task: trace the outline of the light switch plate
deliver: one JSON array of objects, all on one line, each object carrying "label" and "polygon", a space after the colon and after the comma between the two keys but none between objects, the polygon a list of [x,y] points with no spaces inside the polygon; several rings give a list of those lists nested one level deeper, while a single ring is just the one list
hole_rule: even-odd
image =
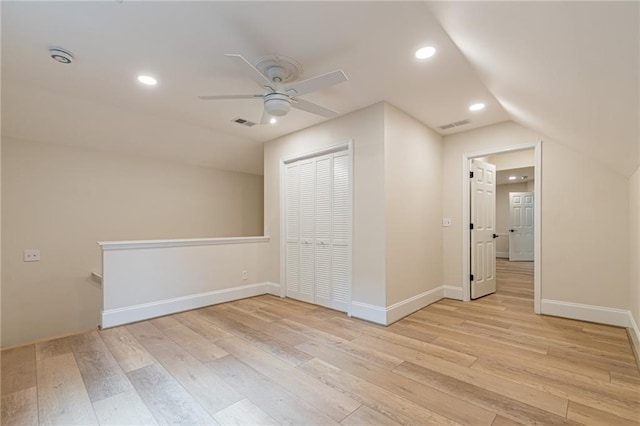
[{"label": "light switch plate", "polygon": [[445,227],[450,227],[452,225],[452,221],[451,218],[443,218],[442,222],[442,226]]}]

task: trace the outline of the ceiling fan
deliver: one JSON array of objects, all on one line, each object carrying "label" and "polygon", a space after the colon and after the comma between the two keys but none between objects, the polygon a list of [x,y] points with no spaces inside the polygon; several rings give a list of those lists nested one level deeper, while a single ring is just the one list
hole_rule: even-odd
[{"label": "ceiling fan", "polygon": [[263,94],[243,95],[222,95],[198,96],[203,100],[246,99],[261,99],[264,104],[263,115],[260,124],[265,124],[273,118],[285,116],[292,107],[321,116],[329,118],[337,116],[337,112],[300,98],[299,96],[338,84],[348,79],[342,70],[338,70],[296,82],[302,68],[292,59],[281,56],[267,56],[257,60],[255,66],[240,54],[225,54],[240,65],[246,74],[265,90]]}]

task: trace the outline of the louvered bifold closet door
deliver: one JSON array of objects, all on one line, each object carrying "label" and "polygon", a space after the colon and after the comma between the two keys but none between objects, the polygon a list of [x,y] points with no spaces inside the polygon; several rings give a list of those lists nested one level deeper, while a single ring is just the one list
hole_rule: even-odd
[{"label": "louvered bifold closet door", "polygon": [[300,192],[299,165],[295,163],[286,166],[286,228],[285,233],[286,243],[285,250],[286,292],[289,297],[299,298],[299,288],[300,240]]},{"label": "louvered bifold closet door", "polygon": [[348,305],[350,300],[351,260],[350,238],[351,232],[351,208],[350,203],[351,195],[350,191],[351,185],[350,181],[351,177],[349,157],[347,151],[334,154],[332,169],[332,217],[331,266],[332,270],[331,279],[331,307],[344,312],[348,311]]},{"label": "louvered bifold closet door", "polygon": [[332,257],[331,253],[332,215],[332,154],[316,158],[315,192],[315,303],[324,306],[331,307],[331,281]]},{"label": "louvered bifold closet door", "polygon": [[315,258],[315,243],[314,245],[315,224],[315,159],[301,161],[299,165],[300,190],[300,246],[299,281],[299,288],[298,299],[314,304]]}]

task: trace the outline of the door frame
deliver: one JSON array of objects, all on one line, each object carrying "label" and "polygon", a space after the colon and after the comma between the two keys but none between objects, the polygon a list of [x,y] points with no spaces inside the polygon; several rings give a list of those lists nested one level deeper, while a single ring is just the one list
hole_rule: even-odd
[{"label": "door frame", "polygon": [[462,156],[462,221],[461,225],[462,239],[462,300],[466,302],[470,301],[470,289],[471,285],[470,276],[470,234],[469,230],[470,216],[470,181],[469,176],[471,159],[481,157],[531,149],[535,150],[534,171],[534,192],[536,196],[536,208],[534,220],[534,313],[539,314],[541,313],[541,230],[541,198],[542,183],[541,179],[542,167],[542,139],[536,142],[519,144],[503,147],[491,148],[465,153]]},{"label": "door frame", "polygon": [[350,226],[349,235],[349,242],[350,246],[349,255],[350,256],[349,299],[347,303],[347,314],[351,317],[353,294],[352,296],[353,284],[353,253],[354,249],[353,234],[353,202],[354,194],[353,190],[354,186],[353,177],[353,140],[350,139],[343,142],[287,157],[280,159],[279,166],[279,207],[280,211],[279,224],[279,228],[280,243],[279,252],[280,260],[279,265],[280,287],[280,297],[286,297],[286,212],[286,165],[291,163],[310,158],[342,151],[348,152],[349,176],[349,189],[350,193],[349,202]]}]

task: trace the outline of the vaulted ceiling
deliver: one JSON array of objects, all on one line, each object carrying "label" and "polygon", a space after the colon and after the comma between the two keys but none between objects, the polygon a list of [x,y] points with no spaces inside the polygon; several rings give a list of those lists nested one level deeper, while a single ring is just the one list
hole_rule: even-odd
[{"label": "vaulted ceiling", "polygon": [[[302,79],[341,68],[350,80],[302,97],[344,114],[386,99],[444,136],[511,119],[598,160],[627,176],[638,166],[640,98],[639,3],[435,2],[123,2],[2,2],[2,135],[11,138],[59,143],[148,156],[253,173],[262,172],[262,143],[327,119],[296,109],[274,125],[247,127],[231,122],[238,117],[259,122],[263,107],[259,100],[201,101],[197,95],[261,92],[237,67],[224,53],[239,53],[253,61],[271,53],[294,58],[303,67]],[[57,45],[73,52],[76,61],[66,66],[50,59],[48,47]],[[424,45],[434,46],[438,53],[428,60],[415,60],[414,51]],[[154,75],[159,81],[156,87],[142,87],[135,79],[140,72]],[[468,119],[470,124],[443,131],[440,125]],[[467,107],[476,101],[487,104],[486,110],[471,113]]]}]

